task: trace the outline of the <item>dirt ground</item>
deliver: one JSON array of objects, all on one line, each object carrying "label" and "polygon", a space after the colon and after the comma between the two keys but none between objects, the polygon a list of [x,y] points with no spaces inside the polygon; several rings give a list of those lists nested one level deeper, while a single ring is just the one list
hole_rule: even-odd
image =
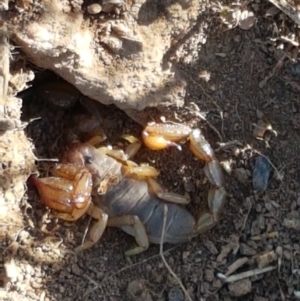
[{"label": "dirt ground", "polygon": [[[300,171],[299,167],[300,123],[300,110],[299,91],[300,69],[297,46],[281,38],[289,33],[298,33],[294,23],[280,12],[266,16],[273,4],[256,1],[249,4],[257,19],[253,26],[243,31],[238,25],[230,28],[220,22],[218,17],[226,8],[215,10],[216,4],[206,4],[207,10],[198,18],[199,22],[186,36],[175,58],[180,74],[188,83],[184,107],[165,111],[166,116],[202,129],[225,170],[228,198],[220,223],[208,233],[180,245],[164,245],[165,259],[189,293],[191,300],[253,300],[257,301],[278,300],[296,300],[300,290],[300,210]],[[160,257],[158,245],[151,245],[148,250],[128,259],[123,254],[135,244],[134,239],[116,228],[107,228],[101,241],[92,248],[77,255],[71,251],[80,244],[89,222],[87,216],[74,223],[59,222],[40,202],[34,191],[30,187],[22,202],[25,226],[19,229],[13,228],[2,243],[3,259],[14,257],[9,267],[14,277],[3,283],[0,300],[61,300],[65,301],[84,300],[163,300],[176,301],[185,300],[177,280],[171,275]],[[58,78],[53,73],[41,70],[33,84],[33,91],[23,97],[22,121],[32,120],[25,131],[34,144],[36,156],[41,159],[37,164],[39,172],[44,176],[54,162],[46,159],[57,159],[65,142],[61,134],[69,128],[74,113],[84,111],[80,104],[69,110],[58,109],[42,97],[35,97],[35,88],[43,81]],[[159,152],[150,151],[142,147],[135,161],[149,163],[162,171],[158,179],[169,190],[181,193],[186,191],[191,195],[192,205],[188,207],[196,214],[199,203],[206,202],[209,186],[203,174],[203,163],[194,159],[185,145],[182,151],[171,149]],[[100,109],[109,144],[116,145],[120,143],[119,136],[123,133],[140,134],[142,128],[121,111],[113,106]],[[267,156],[271,163],[268,184],[265,191],[255,192],[252,184],[255,161],[259,154]],[[248,271],[251,275],[238,281],[226,283],[220,275],[239,274]],[[257,127],[263,120],[268,127],[262,138],[257,137]],[[167,8],[156,3],[153,8],[163,15]],[[259,165],[260,174],[263,178],[266,171]],[[271,267],[269,271],[256,275],[257,270],[263,271]],[[128,291],[137,296],[130,297]]]}]

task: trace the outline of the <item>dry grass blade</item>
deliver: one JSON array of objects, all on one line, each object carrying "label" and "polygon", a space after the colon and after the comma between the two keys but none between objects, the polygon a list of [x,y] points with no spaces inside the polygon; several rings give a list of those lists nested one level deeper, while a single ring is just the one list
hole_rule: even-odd
[{"label": "dry grass blade", "polygon": [[164,235],[165,235],[166,224],[168,209],[167,205],[165,203],[164,208],[164,215],[162,231],[160,243],[160,255],[164,264],[168,270],[171,275],[176,279],[180,287],[184,293],[187,299],[187,300],[192,301],[192,300],[182,282],[171,268],[168,264],[165,258],[163,250]]},{"label": "dry grass blade", "polygon": [[260,269],[256,269],[245,272],[227,277],[219,272],[218,277],[224,281],[226,283],[230,283],[234,282],[247,278],[257,275],[269,272],[273,270],[277,269],[277,266],[270,266]]}]

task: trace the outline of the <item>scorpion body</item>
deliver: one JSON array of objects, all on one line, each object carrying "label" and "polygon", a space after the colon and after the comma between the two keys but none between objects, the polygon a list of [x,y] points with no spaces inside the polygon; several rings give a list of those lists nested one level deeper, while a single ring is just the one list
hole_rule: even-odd
[{"label": "scorpion body", "polygon": [[[113,217],[127,215],[138,216],[145,228],[150,243],[160,243],[162,231],[162,222],[164,218],[164,205],[168,205],[166,228],[164,236],[164,242],[176,244],[187,241],[191,238],[196,222],[191,213],[183,207],[175,204],[165,202],[150,192],[146,181],[127,178],[122,175],[122,164],[116,161],[115,159],[108,156],[87,145],[82,144],[80,145],[75,145],[67,151],[67,157],[62,161],[74,163],[84,162],[84,166],[90,171],[93,177],[93,182],[96,188],[105,178],[112,179],[117,179],[117,184],[113,185],[109,185],[108,189],[96,194],[93,200],[94,204],[105,212],[109,217]],[[127,233],[134,236],[134,230],[132,226],[127,225],[120,227]]]},{"label": "scorpion body", "polygon": [[[166,228],[163,242],[175,244],[185,242],[191,239],[190,235],[193,231],[196,221],[190,212],[177,204],[167,203],[161,200],[156,196],[149,193],[147,182],[124,178],[117,186],[112,186],[103,197],[102,195],[99,201],[95,200],[96,204],[102,207],[109,216],[132,215],[138,216],[145,228],[150,243],[160,244],[160,242],[162,231],[162,222],[164,218],[164,205],[168,205],[168,210],[166,218]],[[134,237],[134,230],[132,226],[122,226],[121,229]]]},{"label": "scorpion body", "polygon": [[[86,213],[94,217],[97,221],[90,231],[90,239],[77,249],[79,251],[91,247],[100,239],[107,226],[118,227],[135,238],[139,246],[126,252],[128,256],[140,253],[148,248],[150,243],[160,244],[164,221],[165,218],[166,224],[164,235],[164,243],[176,244],[188,241],[194,237],[209,230],[216,225],[219,220],[225,204],[226,194],[223,175],[219,162],[216,158],[212,149],[199,129],[193,130],[180,124],[172,125],[151,124],[145,129],[142,135],[145,145],[153,150],[159,150],[176,144],[182,137],[190,139],[190,149],[196,157],[206,162],[204,169],[204,173],[213,187],[208,191],[208,207],[203,209],[196,218],[184,207],[178,204],[187,204],[175,194],[162,192],[153,184],[155,172],[136,165],[128,157],[120,158],[120,153],[109,150],[101,151],[90,144],[77,142],[70,144],[62,155],[61,164],[57,164],[52,171],[53,177],[43,178],[35,178],[34,182],[44,203],[49,207],[59,212],[58,217],[67,220],[76,220]],[[58,184],[58,177],[64,181]],[[131,146],[130,153],[134,152]],[[168,210],[165,212],[166,205]]]}]

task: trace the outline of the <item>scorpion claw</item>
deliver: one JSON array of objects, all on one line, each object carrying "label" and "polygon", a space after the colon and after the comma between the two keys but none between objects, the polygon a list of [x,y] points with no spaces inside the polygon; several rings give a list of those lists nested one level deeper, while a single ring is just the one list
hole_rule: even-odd
[{"label": "scorpion claw", "polygon": [[180,149],[182,148],[176,143],[188,137],[192,130],[188,126],[174,123],[170,124],[165,124],[149,123],[143,131],[142,136],[144,142],[147,147],[152,150],[161,150],[166,148],[170,146],[174,146]]},{"label": "scorpion claw", "polygon": [[215,159],[214,151],[208,142],[205,138],[200,129],[196,129],[194,130],[193,130],[189,137],[190,141],[190,149],[192,152],[197,158],[206,162],[208,162],[214,159]]},{"label": "scorpion claw", "polygon": [[66,164],[58,164],[50,171],[54,177],[42,178],[34,178],[32,181],[39,193],[44,204],[52,209],[56,210],[63,214],[69,220],[74,220],[79,215],[84,214],[91,200],[92,182],[92,178],[90,174],[86,169],[76,165]]}]

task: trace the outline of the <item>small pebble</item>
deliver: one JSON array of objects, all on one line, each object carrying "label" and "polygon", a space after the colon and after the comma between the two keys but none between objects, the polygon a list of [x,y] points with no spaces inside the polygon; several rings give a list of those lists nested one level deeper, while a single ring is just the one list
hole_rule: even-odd
[{"label": "small pebble", "polygon": [[212,282],[214,278],[214,274],[213,270],[209,269],[206,269],[205,272],[205,278],[208,282]]},{"label": "small pebble", "polygon": [[182,259],[185,260],[190,256],[190,252],[188,251],[184,251],[182,254]]},{"label": "small pebble", "polygon": [[79,275],[77,276],[81,275],[81,271],[77,264],[73,264],[71,268],[73,273],[76,275]]},{"label": "small pebble", "polygon": [[152,301],[152,298],[146,286],[145,285],[145,281],[141,280],[134,280],[130,282],[127,287],[127,296],[132,300],[139,300]]},{"label": "small pebble", "polygon": [[255,162],[253,172],[253,176],[252,183],[254,191],[259,192],[264,192],[266,189],[268,184],[270,173],[270,164],[268,160],[264,157],[263,156],[259,156],[255,158]]},{"label": "small pebble", "polygon": [[234,172],[235,176],[239,182],[243,184],[247,184],[249,178],[248,171],[246,169],[242,168],[236,168]]},{"label": "small pebble", "polygon": [[251,236],[259,235],[260,233],[260,229],[258,220],[254,220],[251,226]]},{"label": "small pebble", "polygon": [[283,254],[286,260],[291,260],[291,255],[290,251],[286,250],[284,250]]},{"label": "small pebble", "polygon": [[208,240],[207,240],[205,241],[204,242],[204,246],[209,250],[211,254],[215,255],[219,254],[219,251],[218,250],[212,241]]},{"label": "small pebble", "polygon": [[256,211],[260,213],[261,211],[262,213],[262,208],[261,204],[257,204],[256,207]]},{"label": "small pebble", "polygon": [[179,287],[174,287],[170,289],[168,295],[168,301],[184,301],[184,295],[182,291]]},{"label": "small pebble", "polygon": [[251,256],[256,255],[256,251],[247,245],[248,244],[241,243],[240,246],[240,251],[242,255],[244,255]]},{"label": "small pebble", "polygon": [[232,283],[228,285],[229,290],[231,295],[235,297],[239,297],[247,294],[251,292],[252,288],[252,282],[248,279],[244,279]]},{"label": "small pebble", "polygon": [[148,264],[147,266],[146,264],[146,271],[149,272],[152,270],[152,266]]},{"label": "small pebble", "polygon": [[265,208],[268,209],[266,210],[270,212],[274,211],[274,208],[271,203],[265,203]]},{"label": "small pebble", "polygon": [[213,282],[213,287],[216,288],[221,288],[222,287],[222,283],[220,279],[216,279],[216,277]]},{"label": "small pebble", "polygon": [[96,3],[89,5],[87,8],[87,12],[90,14],[94,15],[100,13],[102,9],[101,5],[97,3]]},{"label": "small pebble", "polygon": [[298,63],[290,63],[288,66],[289,71],[291,75],[297,78],[300,78],[300,64]]}]

